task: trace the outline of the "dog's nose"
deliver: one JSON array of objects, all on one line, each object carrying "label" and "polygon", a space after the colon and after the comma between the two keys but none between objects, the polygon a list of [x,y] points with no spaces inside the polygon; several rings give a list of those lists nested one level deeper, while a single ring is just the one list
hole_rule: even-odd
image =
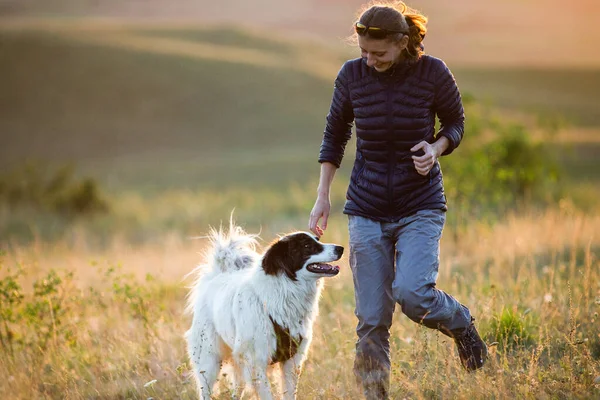
[{"label": "dog's nose", "polygon": [[335,252],[338,257],[341,257],[343,253],[344,249],[342,246],[335,246]]}]

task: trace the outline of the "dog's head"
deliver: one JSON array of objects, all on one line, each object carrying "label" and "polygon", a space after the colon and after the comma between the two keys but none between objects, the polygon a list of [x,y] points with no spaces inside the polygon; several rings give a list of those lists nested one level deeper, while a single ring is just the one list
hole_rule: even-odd
[{"label": "dog's head", "polygon": [[277,275],[284,274],[292,280],[297,280],[299,274],[308,278],[316,278],[334,276],[339,273],[339,266],[333,266],[326,263],[338,260],[342,257],[344,247],[333,244],[320,243],[314,235],[304,232],[296,232],[282,237],[271,245],[264,255],[262,261],[262,267],[266,274],[271,275]]}]

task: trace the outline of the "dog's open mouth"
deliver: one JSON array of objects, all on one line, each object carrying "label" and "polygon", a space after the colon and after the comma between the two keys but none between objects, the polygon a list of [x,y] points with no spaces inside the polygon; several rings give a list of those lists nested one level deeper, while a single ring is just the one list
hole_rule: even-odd
[{"label": "dog's open mouth", "polygon": [[335,266],[323,263],[313,263],[315,264],[311,264],[306,267],[308,271],[319,274],[336,275],[338,274],[340,270],[340,266]]}]

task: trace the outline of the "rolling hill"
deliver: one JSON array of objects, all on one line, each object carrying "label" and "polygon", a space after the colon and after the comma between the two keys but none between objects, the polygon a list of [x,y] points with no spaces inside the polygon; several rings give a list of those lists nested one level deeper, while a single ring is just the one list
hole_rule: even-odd
[{"label": "rolling hill", "polygon": [[[318,171],[316,158],[336,72],[347,55],[309,41],[294,41],[271,37],[268,33],[227,28],[196,29],[156,24],[83,24],[73,23],[0,30],[0,133],[3,145],[0,149],[0,166],[4,168],[21,164],[28,159],[75,163],[81,171],[93,175],[113,189],[132,187],[151,190],[172,187],[212,187],[230,183],[254,185],[314,179]],[[564,112],[568,119],[584,125],[597,126],[600,116],[594,101],[600,88],[600,71],[467,68],[451,66],[463,92],[504,107],[555,117],[557,112]]]},{"label": "rolling hill", "polygon": [[[591,0],[573,0],[567,5],[562,0],[507,0],[500,3],[471,0],[440,1],[436,0],[414,0],[405,2],[421,11],[430,18],[429,32],[425,43],[428,51],[439,56],[453,65],[472,66],[552,67],[556,68],[575,67],[595,68],[600,66],[600,53],[592,49],[600,43],[600,7]],[[356,10],[368,0],[258,0],[250,2],[243,0],[200,1],[196,0],[153,0],[133,1],[111,0],[2,0],[0,4],[0,14],[10,18],[50,17],[118,19],[144,21],[185,22],[197,28],[222,24],[240,25],[269,32],[274,37],[300,36],[320,40],[328,44],[340,43],[342,38],[350,33]]]}]

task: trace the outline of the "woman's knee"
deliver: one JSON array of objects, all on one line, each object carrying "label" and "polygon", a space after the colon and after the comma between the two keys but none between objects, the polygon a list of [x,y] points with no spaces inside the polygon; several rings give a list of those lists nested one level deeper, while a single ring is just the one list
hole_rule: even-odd
[{"label": "woman's knee", "polygon": [[424,288],[417,290],[399,285],[393,287],[393,295],[395,300],[401,307],[403,313],[412,320],[420,320],[425,317],[432,304],[435,302],[435,296],[432,290]]},{"label": "woman's knee", "polygon": [[389,330],[392,324],[394,308],[393,302],[390,307],[379,308],[375,310],[372,309],[368,310],[362,310],[356,309],[355,314],[358,319],[357,332],[369,335],[377,334],[378,335]]}]

